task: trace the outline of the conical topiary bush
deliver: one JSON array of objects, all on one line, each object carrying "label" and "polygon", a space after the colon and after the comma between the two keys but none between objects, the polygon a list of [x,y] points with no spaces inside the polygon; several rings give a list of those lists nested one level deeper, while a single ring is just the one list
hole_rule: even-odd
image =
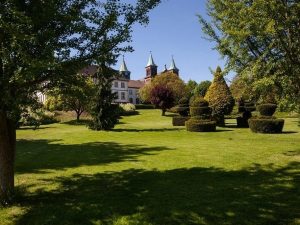
[{"label": "conical topiary bush", "polygon": [[212,114],[213,118],[217,121],[217,125],[220,126],[224,126],[225,124],[224,115],[227,115],[231,113],[235,102],[230,90],[224,78],[220,67],[218,67],[215,72],[213,81],[205,95],[204,99],[208,101],[210,106],[212,109]]},{"label": "conical topiary bush", "polygon": [[196,132],[212,132],[216,130],[216,121],[212,121],[211,118],[211,108],[209,107],[209,103],[201,97],[196,97],[192,102],[190,106],[190,112],[191,118],[185,123],[187,131]]}]

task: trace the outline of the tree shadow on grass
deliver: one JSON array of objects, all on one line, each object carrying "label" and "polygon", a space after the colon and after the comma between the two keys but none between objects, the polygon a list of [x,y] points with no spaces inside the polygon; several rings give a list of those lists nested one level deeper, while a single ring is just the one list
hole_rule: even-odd
[{"label": "tree shadow on grass", "polygon": [[33,173],[44,172],[45,169],[62,169],[87,165],[100,165],[126,161],[138,161],[138,156],[156,154],[161,151],[170,150],[170,148],[163,146],[150,147],[132,144],[133,145],[121,145],[115,142],[94,142],[75,145],[65,145],[60,143],[60,140],[17,140],[17,147],[16,173]]},{"label": "tree shadow on grass", "polygon": [[275,168],[271,166],[267,168],[257,165],[251,168],[235,171],[227,171],[216,168],[205,168],[177,169],[165,171],[132,169],[120,172],[102,173],[91,175],[76,174],[71,177],[61,177],[54,181],[60,184],[60,189],[49,192],[41,190],[35,193],[19,197],[20,204],[30,209],[18,220],[18,224],[79,224],[83,225],[102,224],[145,224],[158,225],[235,224],[243,225],[262,224],[291,224],[300,218],[300,188],[300,162],[294,162],[282,168]]}]

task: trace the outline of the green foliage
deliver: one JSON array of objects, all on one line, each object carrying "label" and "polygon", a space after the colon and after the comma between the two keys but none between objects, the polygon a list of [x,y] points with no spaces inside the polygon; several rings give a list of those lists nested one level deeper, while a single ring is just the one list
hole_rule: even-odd
[{"label": "green foliage", "polygon": [[63,109],[63,102],[60,95],[52,95],[49,93],[48,92],[47,98],[44,104],[44,108],[47,110],[48,110],[52,112],[56,110],[58,111],[62,111]]},{"label": "green foliage", "polygon": [[285,1],[273,0],[238,1],[226,0],[209,0],[207,4],[207,11],[211,22],[207,22],[203,16],[199,16],[203,31],[207,36],[208,39],[216,43],[215,47],[219,52],[223,56],[227,59],[227,69],[236,71],[240,77],[246,77],[250,81],[254,91],[263,96],[271,89],[276,88],[278,100],[285,99],[291,103],[295,103],[300,104],[300,57],[300,48],[298,43],[300,43],[299,22],[300,5],[298,0]]},{"label": "green foliage", "polygon": [[187,131],[194,132],[212,132],[216,131],[216,123],[215,121],[207,120],[202,120],[191,118],[186,123],[186,125]]},{"label": "green foliage", "polygon": [[213,114],[222,116],[230,114],[234,106],[235,102],[223,76],[220,67],[218,67],[214,75],[214,77],[213,81],[208,90],[204,98],[209,102],[209,104],[213,111]]},{"label": "green foliage", "polygon": [[199,95],[203,97],[204,97],[208,89],[211,84],[211,81],[205,80],[207,81],[203,81],[198,84],[195,88],[194,91],[194,95],[197,95],[195,96]]},{"label": "green foliage", "polygon": [[186,85],[186,87],[187,97],[189,98],[194,95],[194,91],[197,86],[198,86],[197,82],[193,80],[189,80]]},{"label": "green foliage", "polygon": [[34,110],[30,109],[21,114],[21,118],[19,122],[20,125],[23,126],[31,126],[35,129],[41,125],[56,123],[58,122],[55,118],[55,114],[51,112],[42,110],[43,109]]},{"label": "green foliage", "polygon": [[211,109],[208,105],[208,101],[206,101],[203,97],[197,96],[192,100],[190,110],[191,119],[186,122],[186,127],[187,131],[194,132],[211,132],[216,130],[216,123],[215,121],[211,121]]},{"label": "green foliage", "polygon": [[193,107],[207,107],[209,105],[208,101],[203,98],[203,97],[198,96],[196,97],[191,101],[190,105]]},{"label": "green foliage", "polygon": [[284,120],[282,119],[263,118],[262,118],[252,118],[248,120],[249,126],[252,132],[259,133],[281,133],[284,125]]},{"label": "green foliage", "polygon": [[57,88],[53,90],[47,92],[47,99],[45,105],[47,109],[51,111],[56,110],[75,111],[77,121],[79,121],[81,114],[86,111],[90,111],[90,105],[96,93],[96,86],[91,78],[83,75],[79,74],[74,78],[72,83],[65,83],[62,88]]},{"label": "green foliage", "polygon": [[206,115],[210,116],[211,112],[212,111],[210,107],[204,106],[206,107],[190,107],[190,112],[191,116],[197,116]]},{"label": "green foliage", "polygon": [[89,125],[89,128],[93,130],[109,130],[113,128],[118,121],[119,115],[119,104],[113,104],[113,101],[117,98],[116,93],[112,93],[111,89],[113,80],[115,75],[113,70],[102,64],[98,69],[97,73],[95,74],[97,81],[96,89],[96,93],[92,102],[91,103],[91,108],[90,113],[92,117],[92,120]]},{"label": "green foliage", "polygon": [[257,107],[258,109],[258,110],[262,116],[271,116],[275,113],[277,106],[276,104],[262,104]]},{"label": "green foliage", "polygon": [[130,103],[123,104],[123,103],[119,105],[119,106],[121,110],[120,109],[120,114],[121,116],[136,115],[138,112],[137,113],[136,108],[134,104]]}]

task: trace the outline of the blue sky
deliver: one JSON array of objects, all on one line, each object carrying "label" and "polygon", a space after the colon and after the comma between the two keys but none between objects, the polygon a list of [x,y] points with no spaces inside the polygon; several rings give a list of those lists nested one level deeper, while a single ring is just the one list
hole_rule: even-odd
[{"label": "blue sky", "polygon": [[[135,51],[134,52],[125,54],[125,60],[128,68],[131,72],[131,79],[142,79],[145,75],[145,67],[149,56],[149,52],[152,51],[153,57],[155,62],[158,66],[158,71],[162,71],[166,63],[168,68],[173,54],[177,66],[180,70],[180,77],[187,82],[190,79],[197,81],[212,80],[213,76],[210,72],[209,67],[215,69],[218,65],[223,66],[224,62],[216,50],[212,50],[213,44],[204,39],[198,19],[197,14],[205,15],[206,11],[205,6],[206,0],[162,0],[162,3],[156,8],[150,12],[150,23],[145,27],[138,25],[134,26],[133,39],[132,45]],[[115,66],[119,69],[120,62]]]}]

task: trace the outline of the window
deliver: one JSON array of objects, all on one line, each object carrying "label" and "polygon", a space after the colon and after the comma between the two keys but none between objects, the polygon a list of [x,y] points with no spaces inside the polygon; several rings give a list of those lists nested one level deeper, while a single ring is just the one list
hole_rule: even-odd
[{"label": "window", "polygon": [[129,102],[132,103],[133,103],[133,98],[129,98]]},{"label": "window", "polygon": [[121,82],[121,88],[125,88],[125,83],[123,82]]},{"label": "window", "polygon": [[114,82],[114,87],[117,88],[118,88],[118,82]]},{"label": "window", "polygon": [[140,104],[140,99],[138,98],[136,98],[136,104]]},{"label": "window", "polygon": [[131,89],[129,91],[129,95],[132,95],[133,93]]},{"label": "window", "polygon": [[125,92],[121,92],[121,100],[125,100]]}]

